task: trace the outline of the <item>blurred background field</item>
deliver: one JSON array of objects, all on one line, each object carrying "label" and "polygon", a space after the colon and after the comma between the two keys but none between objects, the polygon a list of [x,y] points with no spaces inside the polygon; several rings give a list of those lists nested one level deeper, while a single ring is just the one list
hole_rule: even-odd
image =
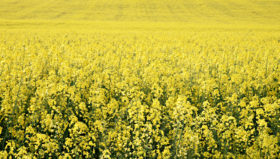
[{"label": "blurred background field", "polygon": [[187,0],[164,0],[160,1],[156,0],[105,0],[101,1],[95,0],[86,0],[82,1],[78,0],[51,0],[47,1],[35,0],[0,0],[0,28],[4,29],[21,28],[37,28],[48,27],[69,29],[75,27],[90,29],[122,28],[145,29],[146,27],[171,29],[175,27],[179,29],[186,28],[186,26],[191,26],[200,27],[204,26],[219,27],[223,26],[242,27],[262,27],[260,28],[270,27],[279,28],[280,20],[280,0],[215,0],[211,1],[207,0],[197,0],[191,1]]}]

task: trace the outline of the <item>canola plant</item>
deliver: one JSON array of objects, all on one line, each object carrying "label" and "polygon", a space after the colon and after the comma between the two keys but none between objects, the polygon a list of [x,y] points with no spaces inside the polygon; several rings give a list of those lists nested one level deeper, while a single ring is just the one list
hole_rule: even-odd
[{"label": "canola plant", "polygon": [[0,155],[4,158],[10,157],[23,158],[275,158],[279,157],[280,121],[280,54],[279,32],[250,31],[245,30],[218,32],[214,30],[205,30],[204,32],[182,31],[166,33],[137,32],[123,33],[118,32],[86,34],[64,33],[51,34],[47,33],[19,33],[7,32],[1,34],[0,42],[0,99],[1,103],[0,116]]},{"label": "canola plant", "polygon": [[0,158],[21,158],[25,159],[48,158],[68,159],[81,158],[142,158],[175,159],[196,158],[242,158],[247,159],[280,158],[280,23],[279,0],[229,0],[225,1],[189,0],[164,1],[150,0],[106,0],[102,1],[90,0],[81,1],[52,0],[48,1],[32,0],[0,0]]}]

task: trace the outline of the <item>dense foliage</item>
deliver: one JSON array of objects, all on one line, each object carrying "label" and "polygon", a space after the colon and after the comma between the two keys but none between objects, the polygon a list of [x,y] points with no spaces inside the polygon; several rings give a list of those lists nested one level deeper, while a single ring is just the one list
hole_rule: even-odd
[{"label": "dense foliage", "polygon": [[139,158],[280,158],[280,52],[279,33],[270,31],[231,30],[220,32],[208,30],[203,31],[154,32],[138,32],[122,33],[116,32],[79,34],[71,33],[50,34],[46,33],[1,33],[0,40],[0,156],[23,158]]}]

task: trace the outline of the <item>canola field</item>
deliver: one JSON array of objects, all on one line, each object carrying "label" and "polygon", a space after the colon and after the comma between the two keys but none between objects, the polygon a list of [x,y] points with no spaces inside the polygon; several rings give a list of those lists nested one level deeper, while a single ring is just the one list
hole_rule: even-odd
[{"label": "canola field", "polygon": [[46,158],[70,159],[75,158],[156,158],[160,159],[177,158],[242,158],[246,159],[273,158],[280,158],[280,1],[248,0],[216,0],[212,1],[202,0],[165,0],[161,1],[153,0],[106,0],[102,1],[90,0],[81,1],[51,0],[42,2],[38,0],[0,0],[0,158],[23,158],[27,159]]}]

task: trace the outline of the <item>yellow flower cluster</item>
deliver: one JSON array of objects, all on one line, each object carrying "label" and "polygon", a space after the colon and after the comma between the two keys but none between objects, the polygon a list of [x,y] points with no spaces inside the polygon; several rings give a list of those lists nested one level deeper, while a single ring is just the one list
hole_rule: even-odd
[{"label": "yellow flower cluster", "polygon": [[127,33],[120,32],[74,33],[67,32],[54,34],[34,32],[17,34],[10,32],[2,32],[0,36],[0,156],[4,158],[129,158],[280,158],[280,31],[270,30],[227,29],[218,31],[209,29],[199,30],[191,30],[154,32],[146,31],[131,31]]}]

